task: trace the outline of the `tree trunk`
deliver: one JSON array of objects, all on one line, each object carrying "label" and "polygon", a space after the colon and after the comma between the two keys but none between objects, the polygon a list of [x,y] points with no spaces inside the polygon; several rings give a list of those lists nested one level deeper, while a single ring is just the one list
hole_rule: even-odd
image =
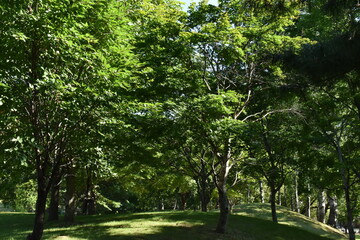
[{"label": "tree trunk", "polygon": [[317,220],[322,223],[325,223],[325,204],[326,206],[325,199],[325,194],[324,190],[320,189],[318,192],[318,203],[317,216]]},{"label": "tree trunk", "polygon": [[74,168],[71,165],[68,170],[66,177],[66,187],[65,206],[65,215],[64,220],[69,223],[73,223],[75,219],[76,203],[76,195],[75,197],[76,189],[76,180]]},{"label": "tree trunk", "polygon": [[310,184],[308,184],[308,189],[309,193],[307,197],[307,209],[306,216],[310,218],[311,218],[311,203],[310,188]]},{"label": "tree trunk", "polygon": [[223,185],[222,189],[218,189],[219,197],[219,202],[220,214],[216,230],[216,232],[221,233],[225,233],[226,229],[227,219],[228,221],[229,209],[229,204],[227,196],[226,187],[224,186]]},{"label": "tree trunk", "polygon": [[330,210],[329,216],[327,224],[335,228],[336,226],[337,209],[337,204],[336,197],[330,197],[329,195],[328,199]]},{"label": "tree trunk", "polygon": [[207,176],[203,176],[205,177],[199,177],[202,179],[195,181],[197,182],[197,186],[198,192],[200,198],[201,210],[203,212],[207,212],[208,210],[208,205],[210,201],[210,195],[212,190],[213,190],[209,185],[207,181]]},{"label": "tree trunk", "polygon": [[175,197],[174,201],[173,210],[176,210],[177,208],[177,198]]},{"label": "tree trunk", "polygon": [[270,202],[271,206],[272,220],[274,223],[278,223],[276,209],[276,195],[277,191],[276,191],[275,187],[271,187]]},{"label": "tree trunk", "polygon": [[41,166],[39,166],[37,170],[37,179],[38,183],[37,192],[37,199],[36,203],[35,220],[34,225],[32,233],[27,236],[27,240],[40,240],[43,234],[44,226],[45,215],[46,203],[47,196],[46,183],[45,175],[43,174],[43,170]]},{"label": "tree trunk", "polygon": [[263,203],[264,203],[264,196],[263,183],[261,179],[259,179],[258,184],[259,182],[260,197],[260,202]]},{"label": "tree trunk", "polygon": [[298,173],[296,170],[296,173],[294,177],[294,181],[295,195],[295,211],[299,213],[300,213],[299,195],[298,194]]},{"label": "tree trunk", "polygon": [[184,211],[186,208],[186,204],[188,199],[190,195],[190,192],[186,192],[188,193],[180,193],[181,204],[180,209],[180,210]]},{"label": "tree trunk", "polygon": [[351,205],[350,193],[349,186],[348,184],[347,187],[344,188],[345,193],[346,207],[346,213],[347,225],[349,240],[354,240],[356,239],[355,234],[353,223],[353,209]]},{"label": "tree trunk", "polygon": [[50,203],[48,211],[48,221],[57,221],[59,218],[59,206],[60,190],[60,186],[61,176],[59,173],[58,175],[54,181],[51,188],[50,199]]},{"label": "tree trunk", "polygon": [[94,186],[92,177],[92,173],[90,169],[87,169],[87,177],[85,194],[84,201],[83,199],[82,213],[88,215],[92,215],[96,214],[96,196],[94,190]]},{"label": "tree trunk", "polygon": [[[344,192],[345,196],[346,206],[346,212],[347,224],[349,240],[355,240],[355,235],[353,223],[353,209],[351,205],[350,189],[349,170],[344,168],[346,167],[345,166],[341,166],[340,172],[341,174],[343,185]],[[339,142],[336,142],[336,146],[338,155],[339,161],[342,165],[344,165],[346,161],[343,156],[341,147]]]},{"label": "tree trunk", "polygon": [[223,165],[217,176],[215,177],[215,181],[218,192],[219,199],[218,200],[220,211],[220,213],[216,230],[217,233],[225,233],[226,229],[227,221],[229,213],[229,203],[227,195],[227,190],[226,186],[228,174],[231,168],[229,160],[229,156],[227,156],[225,161],[224,159],[223,161]]}]

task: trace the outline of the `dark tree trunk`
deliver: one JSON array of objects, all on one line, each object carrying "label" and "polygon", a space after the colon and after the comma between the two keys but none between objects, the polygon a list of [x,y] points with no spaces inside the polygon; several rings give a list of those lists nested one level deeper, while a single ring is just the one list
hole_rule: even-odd
[{"label": "dark tree trunk", "polygon": [[208,205],[210,201],[210,195],[212,190],[213,190],[207,180],[207,176],[203,176],[205,177],[201,177],[201,179],[196,181],[197,183],[197,188],[200,199],[201,209],[202,212],[207,212],[208,210]]},{"label": "dark tree trunk", "polygon": [[348,231],[349,240],[354,240],[356,239],[355,234],[353,223],[353,209],[351,205],[350,192],[348,184],[347,187],[344,188],[345,192],[346,208],[347,227]]},{"label": "dark tree trunk", "polygon": [[318,203],[317,216],[317,220],[320,222],[325,223],[325,204],[326,206],[325,199],[325,193],[324,191],[320,189],[318,193]]},{"label": "dark tree trunk", "polygon": [[229,208],[229,204],[227,196],[226,188],[224,187],[221,189],[219,189],[219,202],[220,214],[216,230],[216,232],[221,233],[225,233],[226,229],[226,226],[230,209]]},{"label": "dark tree trunk", "polygon": [[37,199],[36,203],[35,220],[34,225],[32,233],[28,235],[27,239],[30,240],[40,240],[43,234],[44,227],[45,213],[46,205],[47,193],[46,184],[46,180],[41,167],[39,167],[37,173],[38,177],[37,178],[38,183],[37,192]]},{"label": "dark tree trunk", "polygon": [[328,220],[327,224],[335,228],[336,226],[337,209],[337,204],[336,197],[331,197],[329,196],[328,198],[330,211]]},{"label": "dark tree trunk", "polygon": [[54,180],[54,181],[51,188],[50,199],[50,203],[48,211],[48,221],[57,221],[59,218],[59,204],[60,192],[60,188],[61,174],[58,174]]},{"label": "dark tree trunk", "polygon": [[[354,230],[353,221],[353,207],[351,206],[350,187],[349,170],[342,166],[340,170],[341,174],[346,204],[346,211],[347,225],[349,240],[354,240],[356,239]],[[338,155],[339,161],[342,165],[346,163],[346,159],[344,159],[342,152],[342,150],[339,142],[336,142],[336,146]]]},{"label": "dark tree trunk", "polygon": [[87,169],[87,177],[86,190],[84,199],[83,204],[83,208],[82,210],[83,214],[89,215],[93,215],[96,214],[96,198],[94,190],[94,186],[92,177],[92,173],[90,169]]},{"label": "dark tree trunk", "polygon": [[272,220],[274,223],[278,223],[276,209],[276,195],[277,191],[276,191],[275,187],[271,187],[270,202],[271,206]]},{"label": "dark tree trunk", "polygon": [[184,211],[186,208],[186,204],[189,197],[191,193],[189,192],[185,192],[187,193],[180,193],[181,204],[180,209],[180,210]]},{"label": "dark tree trunk", "polygon": [[69,167],[66,177],[66,187],[65,206],[65,214],[64,221],[69,223],[73,223],[75,221],[76,201],[76,181],[75,172],[73,167]]}]

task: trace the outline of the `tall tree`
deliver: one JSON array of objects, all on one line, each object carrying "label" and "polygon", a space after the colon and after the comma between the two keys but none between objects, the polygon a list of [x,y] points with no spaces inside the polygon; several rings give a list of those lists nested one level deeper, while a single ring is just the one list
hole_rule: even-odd
[{"label": "tall tree", "polygon": [[98,108],[98,102],[103,102],[108,94],[105,86],[119,86],[119,77],[125,76],[124,66],[129,62],[126,58],[131,56],[127,42],[126,30],[127,26],[122,19],[121,3],[116,1],[83,1],[71,2],[34,0],[14,3],[2,2],[0,6],[2,23],[0,32],[1,38],[0,45],[3,50],[0,57],[4,60],[0,66],[1,83],[10,89],[13,95],[7,99],[6,104],[11,104],[14,110],[10,112],[21,124],[21,128],[18,133],[30,147],[27,161],[35,167],[38,187],[34,229],[27,239],[40,239],[43,232],[46,198],[60,166],[63,161],[62,154],[68,143],[69,136],[85,125],[90,112]]}]

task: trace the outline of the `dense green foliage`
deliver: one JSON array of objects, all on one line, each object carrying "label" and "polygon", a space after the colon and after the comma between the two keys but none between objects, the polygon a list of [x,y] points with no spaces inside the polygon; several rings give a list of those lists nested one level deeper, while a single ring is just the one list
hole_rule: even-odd
[{"label": "dense green foliage", "polygon": [[[359,59],[360,47],[360,4],[349,0],[219,0],[217,7],[202,0],[184,12],[180,3],[174,0],[142,0],[124,1],[82,0],[70,1],[48,0],[26,0],[10,2],[2,1],[0,7],[0,200],[7,206],[19,211],[35,211],[34,229],[27,239],[41,239],[46,217],[54,222],[64,213],[66,223],[74,223],[76,214],[88,214],[164,210],[220,210],[216,232],[225,233],[231,211],[238,203],[270,202],[272,221],[278,223],[277,206],[282,205],[334,227],[348,228],[350,240],[355,240],[354,228],[360,225],[360,147],[360,63]],[[248,224],[241,222],[237,234],[241,234]]]}]

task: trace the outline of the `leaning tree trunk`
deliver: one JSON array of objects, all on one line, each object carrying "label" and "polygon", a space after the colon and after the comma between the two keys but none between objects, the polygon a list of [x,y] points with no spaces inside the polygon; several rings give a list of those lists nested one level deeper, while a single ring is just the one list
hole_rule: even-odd
[{"label": "leaning tree trunk", "polygon": [[326,206],[325,199],[325,194],[324,190],[320,189],[318,193],[318,203],[317,216],[317,220],[322,223],[325,223],[325,213],[326,215],[325,208],[325,204]]},{"label": "leaning tree trunk", "polygon": [[74,167],[70,166],[67,173],[66,178],[66,183],[65,210],[65,214],[64,221],[68,223],[73,223],[75,219],[76,203],[76,195],[75,197],[76,189],[76,179],[75,174]]}]

